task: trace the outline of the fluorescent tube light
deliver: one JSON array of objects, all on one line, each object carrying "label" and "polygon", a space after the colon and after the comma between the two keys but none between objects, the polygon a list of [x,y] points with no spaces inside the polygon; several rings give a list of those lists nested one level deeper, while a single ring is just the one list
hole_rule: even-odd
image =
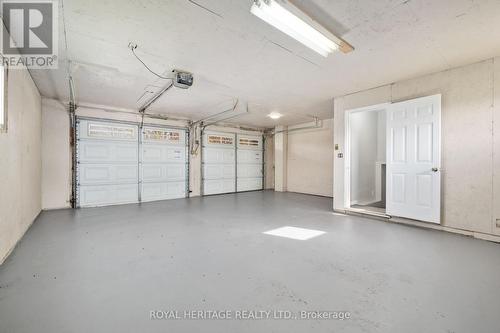
[{"label": "fluorescent tube light", "polygon": [[286,34],[325,57],[340,48],[345,52],[352,51],[352,47],[329,32],[304,13],[287,1],[267,0],[255,0],[251,8],[251,13]]},{"label": "fluorescent tube light", "polygon": [[267,116],[270,117],[272,119],[276,120],[282,117],[282,114],[281,114],[277,112],[272,112]]}]

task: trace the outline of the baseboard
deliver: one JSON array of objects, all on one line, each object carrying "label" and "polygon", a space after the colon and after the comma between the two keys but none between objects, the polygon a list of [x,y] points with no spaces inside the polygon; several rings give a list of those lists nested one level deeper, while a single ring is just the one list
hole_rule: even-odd
[{"label": "baseboard", "polygon": [[54,207],[46,208],[42,208],[42,211],[53,211],[66,209],[70,209],[73,207],[69,206],[64,206],[60,207]]},{"label": "baseboard", "polygon": [[426,222],[395,217],[389,218],[385,218],[379,215],[372,214],[368,212],[353,211],[347,210],[342,210],[334,209],[334,211],[338,213],[342,213],[346,215],[354,215],[358,216],[369,217],[375,220],[381,221],[389,223],[401,224],[416,227],[441,231],[472,237],[477,239],[484,240],[497,243],[500,243],[500,236],[496,235],[466,230],[435,224],[428,223]]},{"label": "baseboard", "polygon": [[286,191],[287,193],[291,193],[298,194],[314,196],[318,197],[327,198],[333,199],[333,196],[324,195],[320,194],[309,193],[301,192],[290,191]]},{"label": "baseboard", "polygon": [[4,257],[0,259],[0,266],[3,264],[14,251],[20,242],[24,237],[27,231],[30,229],[34,222],[35,221],[37,220],[42,211],[41,209],[24,231],[21,236],[9,250]]}]

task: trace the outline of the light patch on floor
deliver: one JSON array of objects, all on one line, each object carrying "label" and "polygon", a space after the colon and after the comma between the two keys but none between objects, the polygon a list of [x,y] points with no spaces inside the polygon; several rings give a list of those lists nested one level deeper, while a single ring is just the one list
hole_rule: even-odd
[{"label": "light patch on floor", "polygon": [[299,240],[307,240],[324,234],[327,232],[317,230],[300,228],[294,227],[287,226],[272,230],[264,232],[264,234],[282,237],[294,239]]}]

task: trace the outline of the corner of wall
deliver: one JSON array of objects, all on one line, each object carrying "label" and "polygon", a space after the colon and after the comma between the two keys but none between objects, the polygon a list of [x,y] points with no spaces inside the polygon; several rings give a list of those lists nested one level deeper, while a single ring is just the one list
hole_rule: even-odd
[{"label": "corner of wall", "polygon": [[275,174],[275,178],[274,183],[275,191],[280,192],[287,192],[287,138],[286,127],[282,126],[278,126],[275,128],[274,145],[274,156]]},{"label": "corner of wall", "polygon": [[72,159],[70,143],[70,122],[68,110],[63,103],[55,99],[43,98],[42,101],[42,209],[57,209],[70,207],[71,185],[71,167]]}]

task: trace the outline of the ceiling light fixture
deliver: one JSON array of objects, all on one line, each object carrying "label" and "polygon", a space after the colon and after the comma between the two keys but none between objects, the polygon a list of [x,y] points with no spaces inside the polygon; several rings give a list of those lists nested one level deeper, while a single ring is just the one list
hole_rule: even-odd
[{"label": "ceiling light fixture", "polygon": [[272,112],[267,116],[270,117],[272,119],[276,120],[282,117],[283,115],[277,112]]},{"label": "ceiling light fixture", "polygon": [[251,8],[251,13],[313,50],[325,57],[336,50],[340,50],[345,53],[353,51],[353,47],[341,39],[335,36],[325,28],[315,21],[309,16],[287,0],[255,0]]}]

